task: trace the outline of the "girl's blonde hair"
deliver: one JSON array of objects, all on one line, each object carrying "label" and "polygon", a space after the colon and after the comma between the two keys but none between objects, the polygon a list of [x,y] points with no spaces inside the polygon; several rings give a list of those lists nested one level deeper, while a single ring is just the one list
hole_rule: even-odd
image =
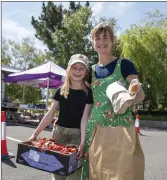
[{"label": "girl's blonde hair", "polygon": [[103,23],[100,23],[94,27],[91,33],[92,37],[92,41],[96,35],[99,35],[103,32],[106,34],[108,31],[111,37],[112,42],[114,42],[114,38],[115,40],[113,29],[110,23],[106,22],[101,22]]},{"label": "girl's blonde hair", "polygon": [[[65,81],[61,88],[60,93],[60,95],[64,96],[67,100],[69,93],[69,91],[71,84],[70,76],[71,66],[68,66],[66,72],[66,76]],[[86,67],[87,72],[86,70],[86,74],[83,80],[83,88],[84,88],[83,90],[87,92],[88,90],[86,89],[90,87],[90,84],[88,83],[89,77],[89,71]]]}]

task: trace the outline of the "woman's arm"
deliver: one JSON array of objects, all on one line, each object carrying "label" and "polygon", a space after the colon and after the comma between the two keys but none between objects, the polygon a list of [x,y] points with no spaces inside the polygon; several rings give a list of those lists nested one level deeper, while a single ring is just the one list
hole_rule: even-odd
[{"label": "woman's arm", "polygon": [[38,126],[29,140],[33,140],[36,139],[40,132],[47,126],[51,123],[57,110],[59,109],[59,102],[54,100],[53,101],[53,102],[50,109],[45,115]]},{"label": "woman's arm", "polygon": [[[145,94],[141,86],[140,90],[136,96],[135,101],[138,102],[143,101],[145,98]],[[139,80],[138,76],[136,75],[128,75],[126,79],[129,83],[130,85],[130,82],[134,79],[138,79]]]}]

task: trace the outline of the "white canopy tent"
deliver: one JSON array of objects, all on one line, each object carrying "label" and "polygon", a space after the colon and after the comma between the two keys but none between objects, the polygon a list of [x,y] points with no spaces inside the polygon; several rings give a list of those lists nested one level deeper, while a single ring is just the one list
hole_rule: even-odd
[{"label": "white canopy tent", "polygon": [[46,104],[46,108],[47,108],[48,102],[48,94],[49,88],[56,88],[61,85],[64,81],[66,73],[66,70],[57,65],[51,61],[49,61],[44,64],[34,68],[24,71],[16,73],[13,73],[9,75],[5,76],[4,81],[7,82],[16,83],[21,85],[25,85],[33,87],[43,88],[47,88]]}]

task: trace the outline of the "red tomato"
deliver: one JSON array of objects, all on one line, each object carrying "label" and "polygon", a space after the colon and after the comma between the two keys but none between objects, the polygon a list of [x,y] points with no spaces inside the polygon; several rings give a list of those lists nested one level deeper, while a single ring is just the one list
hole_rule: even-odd
[{"label": "red tomato", "polygon": [[61,146],[57,146],[58,151],[64,150],[62,149],[65,148]]},{"label": "red tomato", "polygon": [[49,141],[54,142],[55,142],[55,139],[54,138],[50,138]]},{"label": "red tomato", "polygon": [[77,151],[74,147],[73,149],[72,147],[71,152],[76,152]]},{"label": "red tomato", "polygon": [[70,147],[68,147],[68,148],[68,149],[70,153],[72,148]]},{"label": "red tomato", "polygon": [[53,149],[51,145],[48,145],[47,148],[48,150],[52,150]]},{"label": "red tomato", "polygon": [[41,141],[40,143],[41,145],[45,144],[45,141]]},{"label": "red tomato", "polygon": [[63,148],[61,151],[61,153],[66,154],[70,153],[68,152],[70,151],[66,148]]}]

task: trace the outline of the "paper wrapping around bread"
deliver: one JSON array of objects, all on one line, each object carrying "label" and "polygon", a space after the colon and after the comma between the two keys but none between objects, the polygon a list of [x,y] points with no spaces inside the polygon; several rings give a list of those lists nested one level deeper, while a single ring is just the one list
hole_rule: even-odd
[{"label": "paper wrapping around bread", "polygon": [[126,112],[124,111],[126,111],[128,107],[132,106],[132,105],[134,101],[135,95],[133,97],[125,87],[123,83],[119,81],[117,81],[113,83],[108,86],[106,90],[106,94],[111,103],[113,107],[114,113],[117,114],[122,114]]},{"label": "paper wrapping around bread", "polygon": [[113,83],[108,86],[106,90],[106,94],[110,101],[112,102],[115,94],[122,92],[128,92],[126,88],[124,86],[120,81],[117,81]]}]

